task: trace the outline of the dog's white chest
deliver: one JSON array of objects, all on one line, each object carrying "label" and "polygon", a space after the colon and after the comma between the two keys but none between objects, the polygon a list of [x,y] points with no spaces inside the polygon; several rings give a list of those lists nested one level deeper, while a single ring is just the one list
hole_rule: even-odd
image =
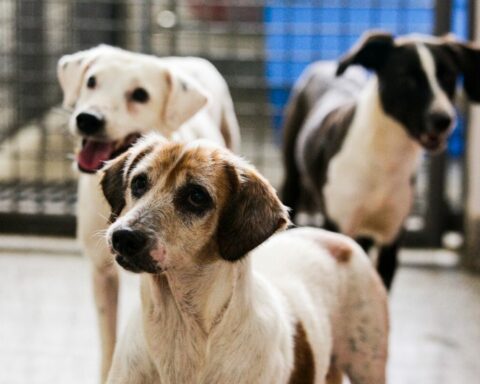
[{"label": "dog's white chest", "polygon": [[363,110],[355,117],[341,150],[330,162],[326,183],[323,189],[326,210],[329,216],[339,227],[342,232],[353,237],[366,236],[372,237],[379,243],[389,243],[396,237],[411,207],[413,197],[412,178],[416,172],[420,149],[407,135],[400,125],[385,115],[380,116],[381,111]]},{"label": "dog's white chest", "polygon": [[392,175],[381,171],[373,172],[349,164],[346,158],[339,157],[332,163],[328,174],[329,180],[324,189],[326,208],[329,216],[340,228],[341,232],[353,237],[364,236],[371,236],[379,243],[388,243],[395,237],[408,213],[412,202],[412,190],[408,178],[403,175]]}]

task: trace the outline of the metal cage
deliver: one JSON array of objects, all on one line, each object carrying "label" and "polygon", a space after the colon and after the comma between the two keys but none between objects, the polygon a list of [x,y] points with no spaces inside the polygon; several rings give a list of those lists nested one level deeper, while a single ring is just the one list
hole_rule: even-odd
[{"label": "metal cage", "polygon": [[[411,32],[431,33],[448,31],[452,25],[461,32],[467,22],[467,0],[447,1],[419,0],[186,0],[0,0],[0,232],[22,232],[73,235],[75,226],[76,177],[72,165],[73,142],[67,131],[68,112],[60,108],[60,92],[56,78],[56,63],[61,55],[105,43],[160,56],[177,55],[192,55],[205,57],[213,62],[228,81],[242,128],[242,154],[253,162],[274,185],[279,185],[282,175],[281,157],[279,149],[282,111],[294,80],[308,63],[320,59],[335,59],[353,43],[365,29],[380,28],[401,34]],[[432,173],[427,162],[420,178],[415,214],[425,222],[417,231],[425,243],[434,244],[445,227],[444,222],[433,229],[429,215],[435,220],[445,216],[446,204],[433,193],[433,183],[442,183],[446,173],[444,164]],[[426,233],[426,229],[437,231],[433,237]],[[461,192],[453,191],[455,201]],[[433,211],[428,201],[435,202]]]}]

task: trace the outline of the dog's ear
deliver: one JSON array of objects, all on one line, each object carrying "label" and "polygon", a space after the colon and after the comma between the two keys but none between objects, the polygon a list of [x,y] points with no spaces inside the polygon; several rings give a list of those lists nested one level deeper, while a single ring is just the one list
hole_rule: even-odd
[{"label": "dog's ear", "polygon": [[336,73],[337,76],[343,74],[348,67],[355,64],[361,65],[368,69],[377,70],[383,65],[388,55],[394,47],[394,37],[390,33],[378,31],[369,31],[362,35],[358,43],[345,55],[339,61]]},{"label": "dog's ear", "polygon": [[286,227],[289,222],[288,212],[277,196],[272,186],[260,175],[250,167],[242,169],[233,164],[228,164],[225,169],[230,179],[231,193],[229,200],[220,215],[217,233],[217,241],[221,258],[230,261],[237,261],[266,240],[278,230]]},{"label": "dog's ear", "polygon": [[447,36],[445,46],[449,51],[464,77],[463,86],[467,95],[471,101],[480,102],[480,47],[472,44],[464,43],[456,41],[453,37]]},{"label": "dog's ear", "polygon": [[57,77],[63,92],[63,108],[73,108],[80,94],[82,84],[84,83],[84,76],[87,71],[99,56],[109,53],[119,51],[119,49],[106,45],[99,45],[99,46],[72,54],[62,56],[57,64]]},{"label": "dog's ear", "polygon": [[107,163],[102,170],[101,187],[104,195],[111,209],[111,212],[109,220],[110,223],[114,222],[125,206],[125,193],[126,187],[124,177],[124,168],[129,155],[129,150],[121,155]]},{"label": "dog's ear", "polygon": [[208,95],[195,80],[187,76],[169,68],[162,68],[162,86],[165,87],[164,97],[161,108],[160,125],[163,134],[169,134],[173,132],[194,115],[203,107],[208,103]]}]

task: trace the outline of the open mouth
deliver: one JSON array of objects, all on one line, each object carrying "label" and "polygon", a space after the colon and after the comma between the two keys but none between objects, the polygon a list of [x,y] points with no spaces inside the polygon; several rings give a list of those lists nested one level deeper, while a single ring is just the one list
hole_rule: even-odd
[{"label": "open mouth", "polygon": [[420,135],[419,140],[421,145],[426,149],[430,151],[434,151],[439,149],[444,147],[443,146],[445,145],[446,141],[445,137],[442,135],[433,134],[427,133],[423,133],[425,134]]},{"label": "open mouth", "polygon": [[112,159],[126,151],[140,136],[138,133],[128,135],[124,140],[110,141],[99,141],[89,137],[83,138],[81,150],[77,153],[77,162],[79,170],[85,173],[94,173],[100,169],[105,162]]}]

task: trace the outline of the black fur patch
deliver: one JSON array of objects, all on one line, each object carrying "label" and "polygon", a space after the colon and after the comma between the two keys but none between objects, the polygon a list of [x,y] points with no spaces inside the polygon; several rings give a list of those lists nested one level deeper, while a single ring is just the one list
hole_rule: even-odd
[{"label": "black fur patch", "polygon": [[356,64],[372,70],[377,70],[382,67],[386,58],[393,48],[394,42],[393,36],[390,33],[376,32],[367,33],[359,43],[348,52],[345,56],[340,59],[336,74],[339,75],[343,74],[350,65]]},{"label": "black fur patch", "polygon": [[110,223],[114,222],[125,206],[125,192],[126,188],[123,176],[123,171],[127,157],[127,153],[122,155],[105,171],[101,181],[102,190],[105,197],[111,208],[111,214],[109,220]]}]

